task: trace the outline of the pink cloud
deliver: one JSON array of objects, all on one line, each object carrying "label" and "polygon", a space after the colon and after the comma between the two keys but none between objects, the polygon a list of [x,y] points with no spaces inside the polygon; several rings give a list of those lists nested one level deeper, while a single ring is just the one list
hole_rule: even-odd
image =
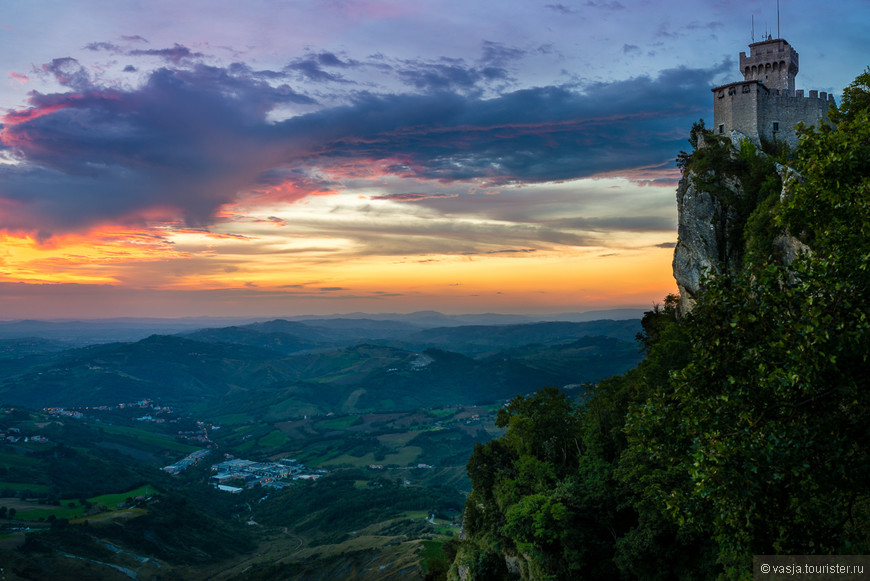
[{"label": "pink cloud", "polygon": [[26,84],[30,82],[30,78],[23,74],[19,73],[13,71],[9,73],[9,76],[20,84]]}]

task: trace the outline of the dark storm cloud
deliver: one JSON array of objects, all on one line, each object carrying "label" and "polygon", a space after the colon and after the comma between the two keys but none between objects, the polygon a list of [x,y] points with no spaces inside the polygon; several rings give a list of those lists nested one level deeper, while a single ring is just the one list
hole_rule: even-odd
[{"label": "dark storm cloud", "polygon": [[[284,85],[276,87],[250,78],[232,76],[222,69],[200,66],[189,71],[162,69],[153,73],[145,85],[134,92],[97,88],[62,94],[31,94],[31,111],[5,117],[4,141],[23,163],[0,167],[0,196],[13,203],[14,210],[1,217],[3,227],[18,229],[42,228],[68,230],[106,220],[120,219],[153,208],[179,208],[190,225],[206,225],[219,206],[232,200],[238,191],[254,183],[261,172],[281,159],[269,159],[273,138],[263,117],[277,104],[313,102]],[[82,83],[71,62],[52,61],[50,68],[66,83],[80,88]]]},{"label": "dark storm cloud", "polygon": [[[138,220],[152,211],[176,211],[192,226],[209,225],[220,207],[236,199],[240,193],[290,182],[297,186],[292,196],[319,189],[307,171],[308,166],[331,167],[336,171],[384,161],[397,176],[443,180],[483,180],[495,184],[574,179],[615,170],[660,164],[684,146],[686,128],[709,108],[709,85],[717,70],[671,69],[656,76],[586,86],[582,91],[566,87],[541,87],[521,90],[486,99],[462,92],[485,73],[457,62],[442,61],[438,66],[417,66],[420,94],[356,94],[343,106],[333,107],[275,122],[267,117],[277,107],[316,106],[315,100],[282,82],[280,75],[238,64],[223,68],[197,64],[156,70],[135,90],[99,86],[74,59],[56,59],[42,68],[71,91],[51,94],[31,93],[30,109],[8,112],[0,129],[3,145],[19,162],[0,166],[0,228],[46,232],[82,229],[106,221]],[[339,69],[352,64],[329,53],[310,55],[312,64]],[[196,54],[178,45],[169,52],[144,51],[176,63]],[[512,58],[510,49],[489,47],[504,59]]]},{"label": "dark storm cloud", "polygon": [[360,95],[352,105],[290,120],[285,129],[298,125],[307,131],[328,123],[345,129],[340,139],[327,143],[323,153],[329,157],[365,157],[397,159],[391,169],[400,176],[452,180],[483,178],[495,183],[572,179],[610,171],[659,163],[672,158],[685,141],[685,127],[709,108],[708,91],[714,71],[679,68],[663,72],[656,78],[646,77],[588,86],[583,93],[564,87],[545,87],[520,90],[491,99],[471,98],[453,92],[424,95]]}]

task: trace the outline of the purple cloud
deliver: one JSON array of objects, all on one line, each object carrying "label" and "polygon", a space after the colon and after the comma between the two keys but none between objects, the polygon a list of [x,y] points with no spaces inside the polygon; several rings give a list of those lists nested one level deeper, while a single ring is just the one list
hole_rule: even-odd
[{"label": "purple cloud", "polygon": [[[241,63],[219,68],[200,64],[154,70],[138,88],[101,87],[74,58],[53,60],[42,68],[71,90],[64,93],[31,93],[30,109],[8,112],[0,129],[2,144],[20,163],[0,166],[0,228],[47,233],[80,230],[102,222],[139,220],[156,211],[179,213],[190,227],[212,224],[219,209],[244,193],[285,186],[283,196],[298,197],[335,186],[308,173],[309,164],[352,176],[354,166],[378,162],[397,176],[413,179],[470,180],[504,184],[573,179],[616,170],[662,164],[684,145],[686,127],[708,110],[710,81],[720,70],[672,69],[656,76],[575,88],[550,86],[520,90],[485,99],[466,91],[484,74],[461,63],[445,61],[424,67],[418,63],[402,73],[421,92],[397,94],[356,93],[343,105],[300,114],[276,123],[269,115],[280,107],[310,111],[318,102],[283,82],[281,73],[254,70]],[[173,63],[187,61],[197,55],[178,45],[169,51],[144,51]],[[354,66],[328,52],[309,57],[317,66],[338,68]],[[512,59],[512,50],[493,46],[490,60]]]},{"label": "purple cloud", "polygon": [[75,58],[68,57],[54,59],[41,67],[42,71],[51,75],[62,85],[79,91],[86,90],[90,87],[91,83],[90,75],[87,72],[79,63]]},{"label": "purple cloud", "polygon": [[625,6],[621,3],[617,1],[595,1],[589,0],[583,5],[593,8],[597,8],[615,11],[620,11],[625,9]]},{"label": "purple cloud", "polygon": [[204,56],[202,53],[192,51],[188,48],[177,43],[172,48],[162,49],[140,49],[132,50],[127,53],[131,56],[155,56],[165,60],[175,65],[179,65],[184,61],[200,58]]},{"label": "purple cloud", "polygon": [[577,13],[576,9],[570,7],[560,3],[561,4],[549,4],[545,5],[545,7],[558,13],[567,15]]},{"label": "purple cloud", "polygon": [[84,48],[87,50],[93,51],[122,52],[121,47],[112,43],[106,42],[95,42],[87,44]]}]

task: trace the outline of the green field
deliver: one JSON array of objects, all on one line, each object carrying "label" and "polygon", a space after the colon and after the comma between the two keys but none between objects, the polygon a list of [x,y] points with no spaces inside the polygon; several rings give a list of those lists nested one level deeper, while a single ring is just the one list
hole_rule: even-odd
[{"label": "green field", "polygon": [[73,519],[83,516],[85,511],[84,507],[77,504],[75,507],[62,506],[55,508],[19,509],[15,515],[15,520],[21,520],[36,521],[41,519],[46,520],[53,516],[58,519]]},{"label": "green field", "polygon": [[169,436],[157,434],[142,429],[130,427],[113,425],[104,425],[100,427],[107,433],[127,436],[154,447],[163,450],[171,450],[185,453],[189,453],[201,449],[198,447],[176,441]]},{"label": "green field", "polygon": [[420,431],[418,430],[404,432],[398,433],[384,434],[377,436],[377,439],[386,446],[389,446],[395,448],[400,448],[405,446],[409,442],[419,435]]},{"label": "green field", "polygon": [[232,425],[239,424],[247,422],[249,418],[249,414],[243,413],[238,413],[234,414],[229,414],[220,416],[215,419],[215,425]]},{"label": "green field", "polygon": [[103,504],[111,509],[116,509],[118,504],[126,502],[126,498],[142,496],[146,497],[155,494],[159,494],[155,487],[150,485],[144,485],[138,488],[122,493],[102,495],[89,499],[93,504]]},{"label": "green field", "polygon": [[345,454],[321,462],[319,466],[326,467],[348,465],[355,467],[364,467],[373,464],[407,466],[415,462],[422,451],[422,448],[415,446],[407,446],[392,454],[387,454],[383,460],[375,460],[373,452],[358,457]]},{"label": "green field", "polygon": [[276,448],[281,446],[290,441],[288,437],[282,432],[276,429],[265,436],[261,437],[257,442],[259,446],[266,448]]},{"label": "green field", "polygon": [[318,423],[318,427],[324,428],[341,430],[346,429],[359,420],[359,415],[349,415],[351,416],[340,417],[323,420]]},{"label": "green field", "polygon": [[38,484],[20,483],[0,481],[0,490],[12,490],[16,492],[23,490],[30,491],[37,493],[44,493],[49,491],[49,487],[46,485]]},{"label": "green field", "polygon": [[7,466],[22,466],[31,467],[39,465],[40,461],[38,459],[18,454],[0,452],[0,464]]},{"label": "green field", "polygon": [[[48,520],[52,515],[57,519],[73,519],[85,516],[87,508],[78,501],[64,500],[61,505],[54,508],[47,508],[43,507],[31,509],[22,508],[18,510],[15,516],[15,520]],[[125,502],[128,497],[146,496],[159,493],[152,485],[144,485],[135,489],[120,493],[102,495],[86,499],[93,505],[104,505],[111,511],[118,510],[118,504]],[[69,503],[76,505],[70,508]]]}]

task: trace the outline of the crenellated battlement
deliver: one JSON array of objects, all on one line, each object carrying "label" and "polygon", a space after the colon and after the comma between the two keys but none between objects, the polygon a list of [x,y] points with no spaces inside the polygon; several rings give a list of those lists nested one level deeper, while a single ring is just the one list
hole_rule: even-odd
[{"label": "crenellated battlement", "polygon": [[[716,94],[717,98],[723,98],[727,95],[732,96],[738,93],[743,94],[751,93],[755,91],[764,91],[767,95],[789,97],[799,99],[817,99],[822,101],[835,103],[835,96],[824,91],[812,90],[806,91],[802,89],[791,91],[769,88],[759,81],[737,81],[716,87],[710,90]],[[757,84],[757,88],[752,86]]]}]

